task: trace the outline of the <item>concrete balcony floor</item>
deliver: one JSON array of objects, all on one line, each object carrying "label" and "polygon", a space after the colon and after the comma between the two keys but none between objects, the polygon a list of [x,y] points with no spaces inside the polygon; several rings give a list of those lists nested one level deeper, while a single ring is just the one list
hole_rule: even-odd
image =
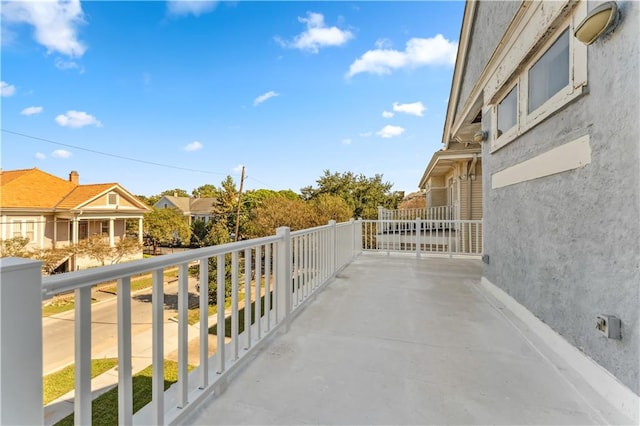
[{"label": "concrete balcony floor", "polygon": [[361,256],[340,273],[293,321],[289,333],[275,336],[249,365],[232,378],[226,392],[209,397],[185,423],[196,424],[578,424],[630,423],[605,402],[582,380],[580,375],[543,344],[531,331],[479,285],[482,267],[478,260],[392,256],[368,254]]}]

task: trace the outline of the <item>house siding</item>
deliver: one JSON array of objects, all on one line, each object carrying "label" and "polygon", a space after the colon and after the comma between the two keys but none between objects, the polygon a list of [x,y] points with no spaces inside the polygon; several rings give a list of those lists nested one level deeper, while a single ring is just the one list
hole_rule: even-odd
[{"label": "house siding", "polygon": [[[640,234],[640,187],[638,101],[640,97],[637,74],[640,65],[637,39],[639,3],[618,1],[624,17],[616,31],[588,48],[588,93],[544,121],[503,148],[491,154],[489,144],[483,144],[485,254],[490,256],[489,264],[484,266],[484,274],[491,282],[503,289],[566,339],[609,371],[634,392],[639,393],[639,378]],[[495,189],[490,186],[492,174],[585,135],[589,135],[592,162],[584,167]],[[622,320],[622,340],[607,339],[595,329],[596,314],[613,314]],[[493,40],[493,30],[486,30],[491,34],[479,34],[479,40]],[[498,13],[505,3],[489,3]],[[589,3],[590,10],[598,3]]]},{"label": "house siding", "polygon": [[468,97],[475,83],[486,66],[498,43],[521,5],[521,1],[479,1],[476,7],[474,22],[467,52],[467,60],[462,81],[460,93],[456,107],[456,117]]}]

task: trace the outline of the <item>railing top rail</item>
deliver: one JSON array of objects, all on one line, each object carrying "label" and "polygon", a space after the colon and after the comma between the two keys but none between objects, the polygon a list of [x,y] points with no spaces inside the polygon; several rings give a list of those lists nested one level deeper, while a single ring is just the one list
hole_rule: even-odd
[{"label": "railing top rail", "polygon": [[331,228],[331,225],[327,224],[328,225],[322,225],[311,228],[308,228],[300,230],[292,231],[290,234],[292,237],[306,235],[315,232]]},{"label": "railing top rail", "polygon": [[[363,219],[362,222],[367,223],[381,223],[385,224],[398,223],[414,223],[418,218],[414,219]],[[419,218],[422,222],[453,223],[482,223],[482,219],[476,220],[471,220],[449,219],[429,219]]]},{"label": "railing top rail", "polygon": [[95,285],[102,282],[109,281],[174,265],[212,257],[279,241],[282,237],[276,236],[269,236],[260,238],[200,248],[183,252],[119,264],[49,276],[43,278],[42,293],[44,298],[48,298],[64,292]]}]

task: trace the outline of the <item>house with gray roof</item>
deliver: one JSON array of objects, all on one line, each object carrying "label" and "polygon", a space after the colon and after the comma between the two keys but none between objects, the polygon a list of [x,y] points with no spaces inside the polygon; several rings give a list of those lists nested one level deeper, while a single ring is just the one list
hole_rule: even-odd
[{"label": "house with gray roof", "polygon": [[171,196],[165,195],[154,204],[154,208],[162,209],[163,208],[173,208],[180,211],[189,218],[189,224],[198,219],[208,222],[213,219],[213,207],[217,200],[215,197],[205,197],[199,198]]}]

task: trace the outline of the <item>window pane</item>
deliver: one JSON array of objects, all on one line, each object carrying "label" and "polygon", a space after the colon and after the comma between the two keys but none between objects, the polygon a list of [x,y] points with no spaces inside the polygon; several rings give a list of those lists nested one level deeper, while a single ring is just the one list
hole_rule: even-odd
[{"label": "window pane", "polygon": [[529,70],[529,96],[528,111],[531,112],[540,107],[543,103],[569,84],[569,33],[567,29],[548,50]]},{"label": "window pane", "polygon": [[498,137],[517,124],[517,84],[503,99],[498,105]]}]

